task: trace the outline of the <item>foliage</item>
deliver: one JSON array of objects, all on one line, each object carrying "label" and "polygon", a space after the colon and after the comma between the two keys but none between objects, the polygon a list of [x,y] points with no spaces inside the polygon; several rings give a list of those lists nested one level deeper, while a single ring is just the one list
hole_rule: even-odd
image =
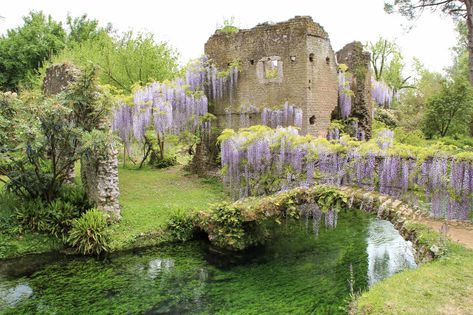
[{"label": "foliage", "polygon": [[240,29],[236,26],[235,25],[235,21],[234,17],[232,17],[228,19],[224,19],[223,24],[222,26],[218,26],[217,31],[218,33],[231,34],[237,33],[239,30]]},{"label": "foliage", "polygon": [[387,127],[393,129],[397,127],[398,123],[397,119],[394,112],[390,109],[379,107],[375,108],[374,115],[374,119],[382,123]]},{"label": "foliage", "polygon": [[383,81],[392,89],[393,96],[400,91],[407,88],[412,88],[412,86],[408,84],[410,77],[404,77],[403,73],[405,65],[404,63],[402,54],[398,45],[394,42],[380,37],[376,42],[370,42],[366,45],[371,54],[371,63],[374,73],[374,77],[376,81]]},{"label": "foliage", "polygon": [[83,185],[76,183],[68,184],[63,185],[59,193],[58,198],[59,199],[64,202],[69,203],[75,207],[80,213],[84,212],[93,207],[93,206],[87,196],[86,190]]},{"label": "foliage", "polygon": [[105,28],[99,27],[99,22],[94,19],[89,19],[86,14],[84,14],[78,17],[67,16],[67,22],[66,22],[68,31],[67,42],[67,47],[73,47],[82,43],[86,42],[90,40],[97,40],[101,36],[105,34],[109,34],[112,32],[112,28],[110,24]]},{"label": "foliage", "polygon": [[414,61],[415,75],[412,83],[415,89],[407,89],[401,95],[400,102],[396,103],[394,109],[397,117],[398,125],[407,131],[412,131],[419,130],[422,125],[424,118],[427,100],[440,90],[445,77],[441,74],[436,72],[432,72],[426,69],[420,61],[415,59]]},{"label": "foliage", "polygon": [[[433,12],[438,11],[445,15],[451,16],[456,21],[461,20],[465,21],[467,27],[459,30],[465,33],[467,35],[462,38],[466,38],[469,43],[473,43],[473,20],[471,17],[471,9],[473,4],[471,0],[410,0],[388,0],[385,4],[385,11],[388,13],[398,12],[410,20],[412,20],[421,15],[423,11],[427,9]],[[468,67],[469,81],[473,86],[473,64],[470,60],[473,60],[473,45],[469,44],[467,49],[470,61]]]},{"label": "foliage", "polygon": [[183,242],[190,240],[193,238],[195,231],[194,221],[194,217],[192,213],[189,213],[180,211],[176,211],[171,215],[166,224],[166,231],[173,240],[177,240]]},{"label": "foliage", "polygon": [[63,239],[71,228],[73,220],[81,215],[81,209],[76,208],[73,204],[57,199],[48,204],[38,199],[25,202],[16,210],[16,219],[20,225],[30,231],[34,231],[51,235],[61,239]]},{"label": "foliage", "polygon": [[241,209],[237,208],[230,204],[225,203],[221,203],[212,207],[212,208],[207,217],[202,220],[202,225],[206,225],[209,236],[209,240],[216,245],[222,248],[231,248],[239,250],[244,249],[246,246],[244,238],[245,234],[243,223],[243,218],[241,213]]},{"label": "foliage", "polygon": [[427,137],[444,136],[464,133],[468,131],[469,124],[472,120],[473,108],[473,96],[471,86],[465,81],[458,80],[451,82],[443,82],[441,89],[426,102],[426,112],[424,120],[424,132]]},{"label": "foliage", "polygon": [[165,157],[161,159],[157,154],[152,153],[150,159],[149,164],[154,167],[159,169],[162,168],[166,168],[172,166],[177,165],[177,158],[175,155],[171,156],[165,156]]},{"label": "foliage", "polygon": [[0,191],[0,233],[11,235],[17,235],[19,231],[18,230],[18,225],[14,213],[15,209],[20,206],[21,200],[15,195],[3,190],[4,191]]},{"label": "foliage", "polygon": [[93,36],[87,35],[87,40],[81,42],[68,47],[52,59],[54,63],[66,62],[72,62],[77,65],[83,67],[90,65],[91,63],[99,69],[99,79],[101,84],[106,84],[114,87],[124,93],[131,93],[135,85],[143,86],[154,81],[163,81],[171,79],[177,74],[177,63],[178,55],[166,42],[156,42],[152,34],[148,33],[142,33],[134,34],[130,32],[125,33],[117,37],[112,37],[107,31],[93,32]]},{"label": "foliage", "polygon": [[426,142],[420,133],[411,133],[399,128],[396,135],[392,130],[380,129],[370,141],[358,141],[345,135],[336,140],[330,140],[308,136],[301,136],[292,128],[268,129],[262,126],[254,126],[234,132],[222,132],[221,141],[224,183],[236,199],[284,191],[294,187],[327,184],[339,186],[359,186],[398,198],[402,196],[407,198],[422,192],[430,203],[433,216],[453,219],[466,220],[470,218],[473,201],[471,188],[468,184],[473,170],[471,152],[462,152],[455,146],[447,146],[443,143]]},{"label": "foliage", "polygon": [[46,61],[50,59],[52,55],[57,53],[65,47],[66,38],[66,34],[60,22],[54,21],[51,16],[47,16],[41,12],[35,12],[33,11],[23,18],[23,25],[16,28],[8,30],[6,35],[0,36],[0,89],[7,90],[18,90],[21,84],[28,85],[31,78],[37,73],[36,70]]},{"label": "foliage", "polygon": [[67,238],[67,243],[75,249],[79,253],[86,255],[98,255],[109,250],[110,237],[109,233],[107,220],[103,212],[97,209],[92,209],[84,213],[80,218],[72,220],[72,227]]}]

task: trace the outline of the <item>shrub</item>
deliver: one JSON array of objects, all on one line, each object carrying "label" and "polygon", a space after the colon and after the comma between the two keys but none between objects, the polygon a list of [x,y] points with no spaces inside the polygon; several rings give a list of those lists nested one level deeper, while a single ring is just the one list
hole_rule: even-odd
[{"label": "shrub", "polygon": [[72,227],[72,220],[79,217],[83,211],[82,211],[69,202],[57,199],[48,204],[39,199],[35,199],[24,203],[16,209],[16,219],[20,225],[29,229],[30,230],[49,234],[62,239]]},{"label": "shrub", "polygon": [[152,153],[149,164],[154,167],[160,169],[165,168],[176,165],[177,164],[177,160],[176,156],[166,156],[162,158]]},{"label": "shrub", "polygon": [[391,129],[393,129],[397,127],[398,123],[397,119],[393,111],[392,110],[378,107],[376,107],[374,115],[374,119],[377,121],[384,123],[385,125]]},{"label": "shrub", "polygon": [[210,217],[203,219],[207,221],[206,223],[207,231],[209,236],[209,240],[219,247],[226,248],[234,248],[240,250],[246,248],[245,239],[245,232],[243,224],[243,217],[240,209],[231,204],[221,203],[212,208]]},{"label": "shrub", "polygon": [[19,198],[15,195],[6,191],[0,191],[0,234],[4,234],[15,235],[18,233],[18,224],[15,218],[15,209],[19,206],[20,202]]},{"label": "shrub", "polygon": [[84,213],[80,218],[72,220],[72,227],[66,242],[79,253],[86,255],[98,255],[109,250],[110,237],[109,234],[107,221],[104,213],[97,209],[92,209]]},{"label": "shrub", "polygon": [[167,223],[166,229],[169,235],[173,240],[177,240],[183,242],[190,240],[193,238],[195,230],[194,223],[194,217],[192,214],[178,211],[172,214],[170,218]]},{"label": "shrub", "polygon": [[93,207],[93,204],[89,200],[85,189],[82,185],[74,183],[75,184],[67,184],[62,187],[59,194],[59,198],[63,201],[71,204],[78,209],[81,213],[85,212]]}]

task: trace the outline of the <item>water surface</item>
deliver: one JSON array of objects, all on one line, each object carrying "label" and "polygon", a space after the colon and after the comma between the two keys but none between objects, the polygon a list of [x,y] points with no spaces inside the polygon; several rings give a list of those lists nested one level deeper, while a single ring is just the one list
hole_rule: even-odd
[{"label": "water surface", "polygon": [[319,226],[317,238],[310,220],[283,224],[275,230],[273,238],[267,245],[236,255],[227,255],[209,246],[206,242],[200,241],[143,250],[112,256],[103,262],[92,258],[46,257],[43,262],[38,257],[33,261],[19,260],[0,266],[0,313],[13,314],[259,314],[329,314],[344,313],[349,299],[351,283],[355,292],[367,289],[369,285],[405,268],[415,267],[411,247],[387,221],[375,219],[360,211],[341,213],[336,230]]}]

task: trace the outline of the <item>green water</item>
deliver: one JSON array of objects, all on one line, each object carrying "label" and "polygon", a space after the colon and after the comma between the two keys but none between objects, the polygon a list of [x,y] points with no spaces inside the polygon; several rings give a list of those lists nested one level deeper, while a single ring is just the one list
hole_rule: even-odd
[{"label": "green water", "polygon": [[[371,279],[373,265],[383,265],[369,263],[368,240],[373,229],[372,225],[376,220],[361,212],[350,212],[341,214],[336,229],[331,230],[320,227],[318,237],[313,236],[312,221],[284,224],[276,230],[272,241],[266,246],[237,255],[228,255],[218,252],[203,241],[143,250],[113,256],[104,261],[88,258],[73,258],[57,257],[27,261],[23,260],[3,264],[0,268],[0,313],[13,314],[261,314],[333,314],[344,313],[349,299],[350,264],[353,267],[354,291],[366,290]],[[385,264],[381,267],[385,276],[389,275]],[[384,242],[377,240],[378,245]]]}]

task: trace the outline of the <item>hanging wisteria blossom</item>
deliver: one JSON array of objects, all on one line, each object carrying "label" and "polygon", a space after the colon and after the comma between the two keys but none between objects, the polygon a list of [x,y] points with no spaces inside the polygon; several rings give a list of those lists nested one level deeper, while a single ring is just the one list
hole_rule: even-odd
[{"label": "hanging wisteria blossom", "polygon": [[345,119],[351,114],[352,106],[352,96],[353,92],[351,91],[352,77],[348,76],[345,71],[340,71],[338,75],[338,86],[339,84],[338,90],[339,104],[342,118]]},{"label": "hanging wisteria blossom", "polygon": [[385,82],[381,81],[376,81],[373,77],[371,82],[372,86],[371,93],[373,99],[379,106],[384,107],[390,107],[392,103],[393,99],[393,95],[395,97],[399,97],[399,95],[398,94],[394,95],[393,91]]}]

